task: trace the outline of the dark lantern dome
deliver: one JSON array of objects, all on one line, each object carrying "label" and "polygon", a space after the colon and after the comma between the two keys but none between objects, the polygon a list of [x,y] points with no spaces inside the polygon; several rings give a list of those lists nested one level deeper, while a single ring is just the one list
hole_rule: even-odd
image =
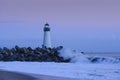
[{"label": "dark lantern dome", "polygon": [[50,31],[50,28],[48,23],[46,23],[44,29],[44,31]]},{"label": "dark lantern dome", "polygon": [[48,22],[47,24],[46,22],[45,26],[49,26]]}]

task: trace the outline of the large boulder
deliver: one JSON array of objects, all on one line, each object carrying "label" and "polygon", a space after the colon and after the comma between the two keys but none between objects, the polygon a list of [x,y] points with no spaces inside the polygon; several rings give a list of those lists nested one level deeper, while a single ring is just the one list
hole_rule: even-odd
[{"label": "large boulder", "polygon": [[4,56],[2,56],[4,55],[0,53],[0,61],[2,61]]}]

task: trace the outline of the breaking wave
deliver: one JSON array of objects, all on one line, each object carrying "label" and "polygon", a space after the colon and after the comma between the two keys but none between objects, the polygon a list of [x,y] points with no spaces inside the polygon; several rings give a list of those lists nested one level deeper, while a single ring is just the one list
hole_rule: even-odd
[{"label": "breaking wave", "polygon": [[91,57],[89,58],[88,58],[91,62],[96,63],[120,63],[120,58],[110,57]]},{"label": "breaking wave", "polygon": [[96,56],[91,56],[75,51],[74,51],[70,49],[64,49],[60,51],[60,55],[59,56],[63,57],[65,59],[70,59],[70,62],[75,63],[120,63],[120,57],[110,57]]}]

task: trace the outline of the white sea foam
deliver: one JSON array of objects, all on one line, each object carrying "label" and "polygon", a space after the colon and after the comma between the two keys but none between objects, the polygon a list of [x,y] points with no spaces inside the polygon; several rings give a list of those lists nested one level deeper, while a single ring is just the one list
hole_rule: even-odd
[{"label": "white sea foam", "polygon": [[74,50],[68,49],[64,49],[60,51],[60,56],[61,56],[65,59],[69,59],[72,61],[70,62],[77,63],[90,63],[88,62],[95,63],[120,63],[120,57],[114,57],[110,56],[112,57],[100,56],[95,56],[97,55],[93,56],[95,55],[91,56],[87,55],[88,54],[83,54]]}]

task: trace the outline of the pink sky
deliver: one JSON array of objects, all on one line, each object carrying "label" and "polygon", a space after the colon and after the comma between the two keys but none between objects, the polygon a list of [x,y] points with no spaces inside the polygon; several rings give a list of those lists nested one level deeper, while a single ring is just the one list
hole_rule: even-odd
[{"label": "pink sky", "polygon": [[[46,22],[50,23],[52,30],[51,35],[52,33],[52,40],[54,45],[65,45],[65,47],[77,48],[80,49],[88,51],[94,51],[92,50],[99,51],[119,51],[118,47],[120,47],[120,0],[0,0],[0,27],[1,27],[0,31],[1,41],[4,40],[18,40],[34,39],[38,39],[40,42],[40,46],[42,43],[42,37],[43,35],[42,28],[45,22]],[[104,43],[103,45],[100,43]],[[93,45],[93,47],[90,46]]]},{"label": "pink sky", "polygon": [[78,24],[79,23],[100,24],[119,24],[120,18],[120,9],[119,11],[120,5],[119,6],[120,2],[119,0],[98,0],[100,1],[92,0],[58,0],[60,1],[52,0],[1,0],[0,3],[0,21],[33,21],[31,22],[47,21],[60,23],[60,21],[63,25],[63,22],[69,24],[67,23],[71,23],[70,22]]}]

